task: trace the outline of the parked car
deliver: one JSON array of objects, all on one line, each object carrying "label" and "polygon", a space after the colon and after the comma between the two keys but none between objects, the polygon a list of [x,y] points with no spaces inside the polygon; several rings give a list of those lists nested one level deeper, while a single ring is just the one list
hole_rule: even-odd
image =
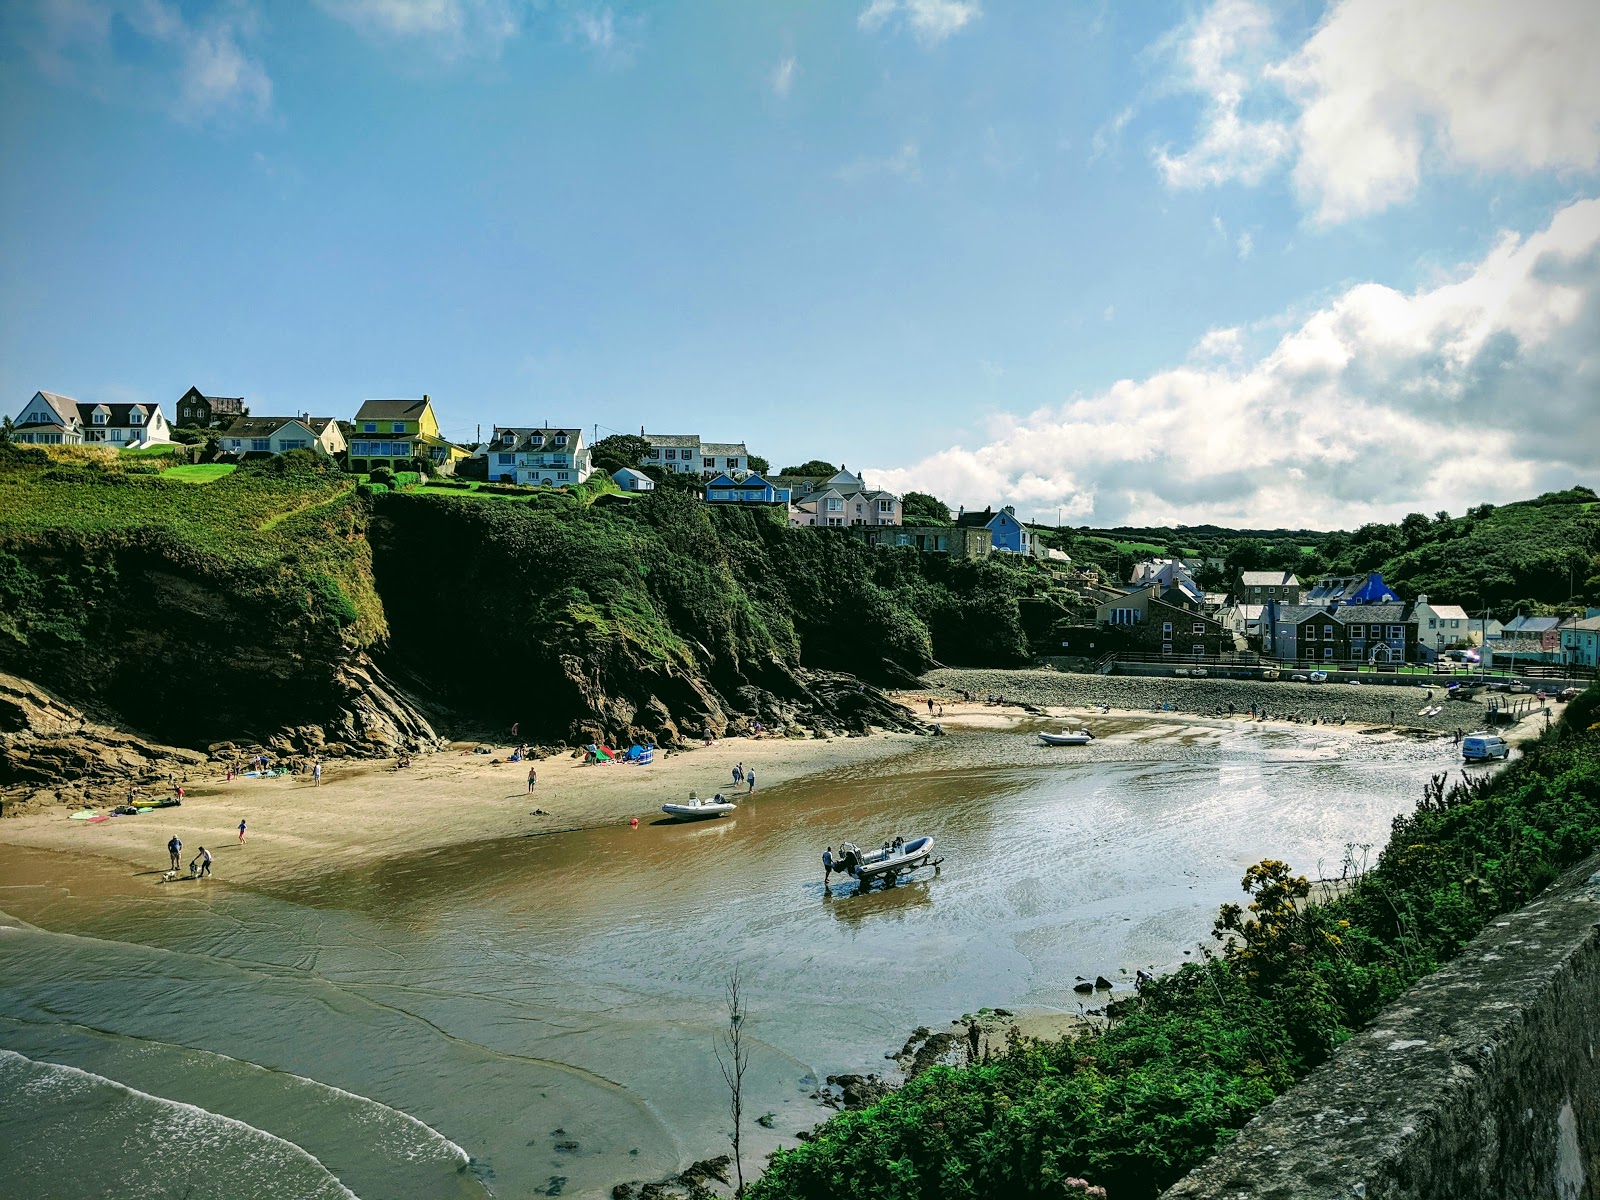
[{"label": "parked car", "polygon": [[1564,702],[1569,702],[1578,697],[1581,693],[1581,689],[1574,686],[1569,686],[1561,691],[1558,695],[1558,699]]}]

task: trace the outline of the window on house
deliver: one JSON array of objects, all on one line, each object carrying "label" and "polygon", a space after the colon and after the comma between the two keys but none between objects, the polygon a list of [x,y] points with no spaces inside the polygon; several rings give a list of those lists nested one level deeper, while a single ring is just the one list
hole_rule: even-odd
[{"label": "window on house", "polygon": [[361,430],[366,433],[377,433],[377,422],[364,422]]},{"label": "window on house", "polygon": [[879,511],[883,513],[892,513],[893,509],[893,500],[881,499],[878,502]]},{"label": "window on house", "polygon": [[1324,625],[1322,631],[1323,638],[1327,640],[1332,640],[1334,636],[1334,631],[1332,626]]},{"label": "window on house", "polygon": [[555,436],[553,440],[554,444],[558,446],[565,446],[567,442],[567,436],[563,433]]},{"label": "window on house", "polygon": [[715,459],[711,457],[702,456],[702,469],[715,469]]},{"label": "window on house", "polygon": [[843,507],[843,502],[842,498],[834,497],[827,498],[826,506],[829,511],[842,511]]},{"label": "window on house", "polygon": [[129,421],[130,425],[138,425],[142,424],[145,416],[137,411],[131,411],[129,415]]},{"label": "window on house", "polygon": [[497,464],[502,465],[509,465],[514,463],[516,455],[507,453],[501,453],[496,455]]},{"label": "window on house", "polygon": [[406,432],[405,422],[401,421],[396,421],[390,423],[390,430],[392,434],[402,434]]},{"label": "window on house", "polygon": [[669,448],[664,451],[664,457],[668,460],[675,460],[677,455],[676,449]]},{"label": "window on house", "polygon": [[1202,644],[1192,644],[1191,649],[1191,655],[1195,657],[1202,657],[1204,654],[1204,648]]},{"label": "window on house", "polygon": [[1164,642],[1162,648],[1162,654],[1172,654],[1172,644],[1169,642]]},{"label": "window on house", "polygon": [[1164,622],[1162,629],[1163,635],[1170,637],[1173,629],[1173,626],[1171,622]]},{"label": "window on house", "polygon": [[565,471],[559,471],[556,476],[559,481],[569,481],[570,473]]},{"label": "window on house", "polygon": [[251,439],[251,451],[258,452],[270,451],[270,439],[262,438]]},{"label": "window on house", "polygon": [[296,449],[307,448],[308,442],[302,439],[283,441],[280,445],[280,452],[285,452]]},{"label": "window on house", "polygon": [[97,425],[104,425],[106,422],[106,414],[102,412],[95,412],[93,415],[93,423]]},{"label": "window on house", "polygon": [[829,526],[842,526],[844,523],[842,518],[836,517],[830,517],[826,519]]},{"label": "window on house", "polygon": [[1192,633],[1197,634],[1204,634],[1204,625],[1200,622],[1194,622],[1192,628]]},{"label": "window on house", "polygon": [[1403,636],[1403,627],[1398,625],[1392,625],[1388,627],[1388,637],[1391,639],[1401,639]]},{"label": "window on house", "polygon": [[651,448],[649,452],[649,457],[652,459],[660,459],[660,450],[657,448]]},{"label": "window on house", "polygon": [[[725,458],[725,464],[728,469],[737,469],[739,466],[739,460],[737,456]],[[709,461],[706,465],[713,465]]]},{"label": "window on house", "polygon": [[1333,656],[1333,647],[1324,647],[1323,654],[1324,659],[1331,659]]}]

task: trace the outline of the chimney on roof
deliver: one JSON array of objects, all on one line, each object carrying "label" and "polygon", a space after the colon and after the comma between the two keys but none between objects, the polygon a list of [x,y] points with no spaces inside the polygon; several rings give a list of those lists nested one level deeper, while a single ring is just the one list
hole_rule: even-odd
[{"label": "chimney on roof", "polygon": [[423,402],[426,404],[430,402],[430,398],[428,394],[424,394],[423,398]]}]

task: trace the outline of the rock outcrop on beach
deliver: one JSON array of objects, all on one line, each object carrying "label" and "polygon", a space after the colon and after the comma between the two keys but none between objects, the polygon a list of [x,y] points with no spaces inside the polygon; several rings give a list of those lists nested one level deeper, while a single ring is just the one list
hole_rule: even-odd
[{"label": "rock outcrop on beach", "polygon": [[184,777],[185,773],[208,762],[206,754],[150,741],[87,719],[83,713],[37,685],[8,674],[0,673],[0,785],[24,797],[41,795],[71,800],[102,790],[123,790],[129,785]]}]

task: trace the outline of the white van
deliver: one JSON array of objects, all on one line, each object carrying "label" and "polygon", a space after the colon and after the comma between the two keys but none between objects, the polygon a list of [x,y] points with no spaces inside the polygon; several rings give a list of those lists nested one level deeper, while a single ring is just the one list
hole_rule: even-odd
[{"label": "white van", "polygon": [[1492,733],[1480,732],[1471,734],[1464,738],[1462,744],[1463,759],[1467,762],[1483,762],[1509,758],[1510,746],[1500,737]]}]

